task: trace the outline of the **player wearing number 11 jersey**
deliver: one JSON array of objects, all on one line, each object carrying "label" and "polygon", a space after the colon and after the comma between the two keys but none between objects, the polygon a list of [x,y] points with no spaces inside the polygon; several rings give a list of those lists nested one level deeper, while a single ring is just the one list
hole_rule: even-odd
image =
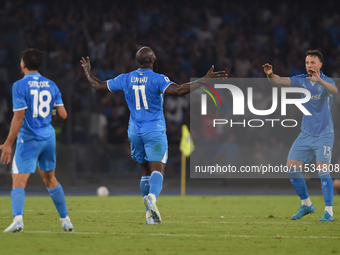
[{"label": "player wearing number 11 jersey", "polygon": [[[199,78],[199,82],[186,83],[180,86],[170,81],[168,77],[154,72],[156,57],[153,51],[148,47],[143,47],[136,53],[136,59],[139,64],[140,68],[129,73],[122,74],[115,78],[107,81],[101,81],[94,77],[90,71],[91,67],[89,58],[80,60],[88,80],[92,86],[98,91],[108,92],[123,91],[130,111],[130,116],[128,132],[128,136],[131,148],[131,157],[140,164],[142,176],[140,186],[143,197],[143,202],[147,209],[146,216],[146,224],[157,224],[161,222],[161,218],[158,210],[156,206],[156,200],[160,193],[162,188],[164,170],[168,155],[168,145],[165,131],[166,127],[163,111],[163,102],[164,94],[176,96],[181,96],[189,93],[202,85],[203,80]],[[213,65],[204,78],[226,78],[227,76],[224,71],[213,72]]]},{"label": "player wearing number 11 jersey", "polygon": [[55,106],[59,115],[63,119],[67,118],[67,113],[64,107],[60,91],[54,82],[42,76],[37,72],[42,62],[43,56],[42,52],[36,49],[29,49],[23,52],[20,65],[24,77],[20,80],[14,83],[12,88],[13,106],[14,113],[9,134],[4,144],[0,146],[0,150],[2,150],[1,161],[7,164],[11,162],[11,147],[17,137],[16,148],[12,165],[12,180],[11,203],[14,221],[4,232],[18,232],[24,229],[23,215],[25,200],[25,188],[30,174],[35,172],[37,167],[51,197],[59,214],[62,227],[64,231],[73,231],[73,227],[67,211],[63,189],[55,177],[56,157],[56,148],[55,133],[54,129],[50,123],[52,118],[52,110]]}]

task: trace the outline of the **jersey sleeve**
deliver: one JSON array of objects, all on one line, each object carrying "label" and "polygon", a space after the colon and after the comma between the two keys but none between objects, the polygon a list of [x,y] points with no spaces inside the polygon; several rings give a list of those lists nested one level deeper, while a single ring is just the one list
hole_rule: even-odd
[{"label": "jersey sleeve", "polygon": [[56,90],[56,96],[54,104],[54,108],[56,106],[63,106],[64,104],[63,102],[61,93],[59,89],[57,88],[56,87],[57,92]]},{"label": "jersey sleeve", "polygon": [[[327,82],[332,84],[336,86],[336,85],[333,79],[329,77],[325,77],[324,80]],[[322,86],[324,95],[329,96],[329,97],[333,96],[333,94],[329,92],[323,87]]]},{"label": "jersey sleeve", "polygon": [[16,81],[13,85],[12,90],[13,109],[13,111],[17,111],[26,109],[27,108],[27,104],[25,96],[25,94],[22,87],[18,86],[18,84]]},{"label": "jersey sleeve", "polygon": [[173,83],[167,76],[160,74],[159,75],[157,81],[158,88],[160,92],[164,94],[164,92],[168,86],[172,83]]},{"label": "jersey sleeve", "polygon": [[301,74],[303,75],[298,75],[290,77],[289,77],[291,84],[292,87],[304,87],[302,86],[303,82],[303,79],[305,79],[305,75]]},{"label": "jersey sleeve", "polygon": [[336,85],[334,80],[333,79],[329,77],[325,77],[324,79],[325,81],[334,85]]},{"label": "jersey sleeve", "polygon": [[123,87],[124,81],[126,78],[126,74],[122,74],[113,79],[111,79],[107,81],[107,85],[108,89],[112,92],[119,91],[123,91]]}]

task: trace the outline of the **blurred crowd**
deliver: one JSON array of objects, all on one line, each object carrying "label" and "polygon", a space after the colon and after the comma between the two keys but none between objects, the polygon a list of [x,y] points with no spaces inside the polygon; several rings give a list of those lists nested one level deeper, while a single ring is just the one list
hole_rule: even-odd
[{"label": "blurred crowd", "polygon": [[[55,123],[58,128],[58,141],[65,143],[86,143],[94,141],[103,145],[120,144],[128,146],[126,133],[129,116],[129,112],[122,93],[96,93],[88,84],[79,61],[82,56],[90,56],[93,74],[102,80],[111,79],[122,73],[128,72],[138,68],[135,58],[136,51],[142,46],[147,45],[153,49],[158,59],[159,71],[178,84],[188,82],[190,78],[204,76],[213,63],[216,70],[226,70],[230,77],[265,78],[261,64],[271,63],[275,74],[282,76],[291,76],[305,72],[304,61],[304,53],[310,49],[319,49],[324,55],[323,69],[326,75],[336,78],[340,77],[340,18],[337,1],[324,2],[321,9],[319,4],[306,6],[304,1],[287,2],[263,1],[113,1],[68,1],[64,0],[54,1],[1,1],[0,13],[0,144],[7,134],[12,114],[11,107],[11,86],[14,81],[21,78],[19,65],[21,53],[26,48],[33,47],[41,49],[44,53],[45,60],[40,72],[55,81],[62,92],[65,105],[70,114],[68,122]],[[224,133],[222,141],[235,145],[253,145],[270,147],[282,144],[290,146],[299,131],[282,136],[282,129],[271,132],[265,129],[261,131],[249,128],[247,138],[234,129]],[[165,97],[164,112],[167,122],[167,132],[170,145],[179,143],[181,134],[180,130],[183,123],[190,125],[189,96],[181,98]],[[340,96],[336,95],[333,102],[333,114],[336,136],[334,152],[340,144],[339,133],[340,123],[339,112]],[[263,87],[257,88],[258,102],[264,102],[271,98],[271,88]],[[296,109],[291,112],[292,118],[302,118]],[[254,131],[262,139],[254,139]]]}]

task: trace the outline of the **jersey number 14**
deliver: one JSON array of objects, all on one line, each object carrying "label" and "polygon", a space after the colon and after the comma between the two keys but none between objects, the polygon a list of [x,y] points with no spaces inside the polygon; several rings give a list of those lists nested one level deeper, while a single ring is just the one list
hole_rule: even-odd
[{"label": "jersey number 14", "polygon": [[51,93],[47,90],[43,90],[39,92],[38,90],[31,90],[30,92],[33,97],[33,117],[36,118],[37,118],[39,114],[42,118],[46,118],[50,113],[50,105],[52,98],[52,97]]}]

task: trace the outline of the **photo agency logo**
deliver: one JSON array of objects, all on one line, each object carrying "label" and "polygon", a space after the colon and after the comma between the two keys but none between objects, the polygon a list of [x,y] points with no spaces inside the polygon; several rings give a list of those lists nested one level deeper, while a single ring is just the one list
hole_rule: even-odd
[{"label": "photo agency logo", "polygon": [[[201,84],[210,89],[217,97],[222,107],[223,104],[221,98],[216,90],[225,89],[231,92],[232,100],[232,116],[244,116],[246,104],[250,112],[254,115],[263,117],[240,120],[238,117],[237,120],[220,118],[214,118],[212,122],[213,127],[220,125],[228,125],[231,127],[237,126],[262,127],[268,122],[273,127],[279,123],[284,127],[296,127],[298,124],[297,120],[293,119],[281,119],[265,118],[262,116],[267,116],[272,114],[277,110],[279,97],[278,93],[278,89],[282,90],[280,99],[281,103],[281,116],[287,116],[287,105],[294,105],[305,115],[311,115],[311,113],[302,105],[312,99],[310,91],[304,88],[290,87],[280,87],[282,88],[272,87],[272,104],[270,108],[265,110],[256,109],[254,106],[253,93],[253,87],[247,87],[247,100],[245,100],[245,96],[242,90],[238,86],[230,84],[214,84],[214,87],[204,83]],[[212,98],[217,107],[217,103],[213,95],[207,89],[201,88],[206,94],[201,94],[201,115],[207,115],[207,94]],[[288,98],[288,94],[302,94],[302,98]]]}]

